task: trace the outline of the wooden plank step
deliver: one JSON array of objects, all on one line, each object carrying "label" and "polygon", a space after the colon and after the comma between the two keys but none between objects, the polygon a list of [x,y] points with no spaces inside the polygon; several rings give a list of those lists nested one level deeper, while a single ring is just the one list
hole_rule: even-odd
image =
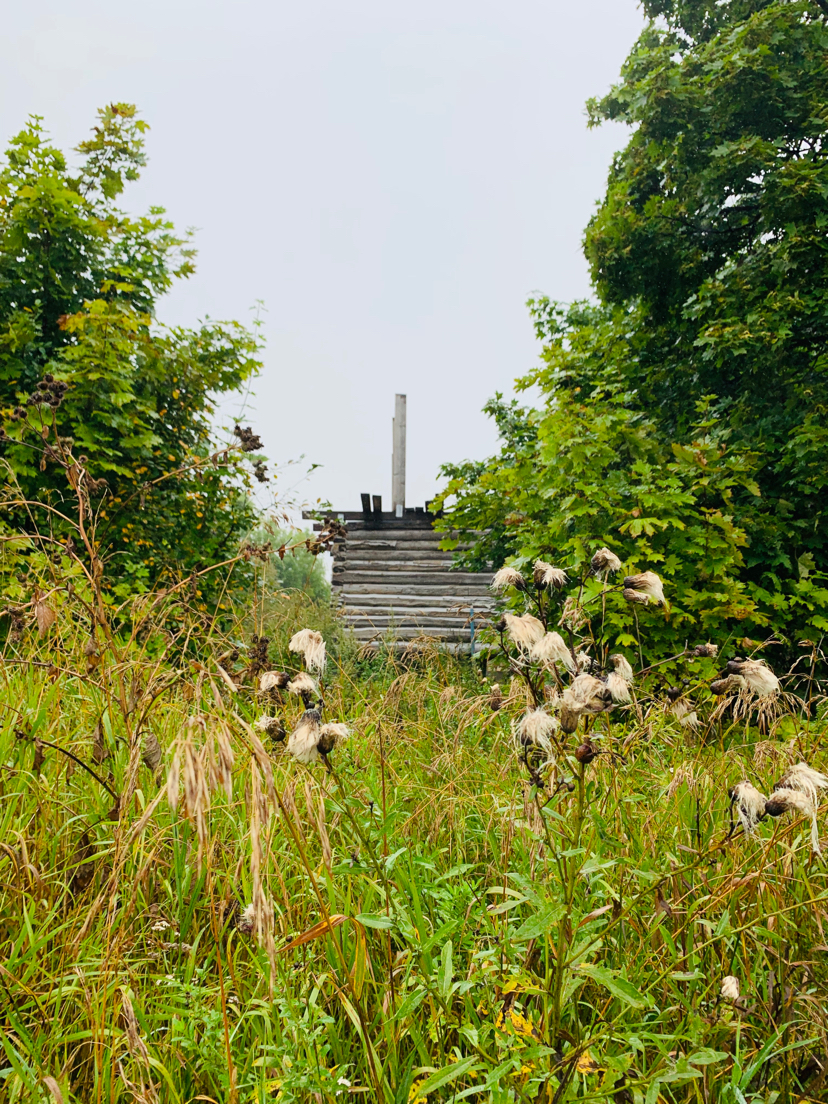
[{"label": "wooden plank step", "polygon": [[488,587],[479,584],[458,582],[453,579],[451,584],[446,585],[440,579],[428,578],[421,582],[401,584],[399,579],[391,583],[386,575],[379,581],[351,581],[339,582],[336,577],[332,580],[332,584],[342,596],[354,594],[384,594],[391,595],[404,594],[413,596],[429,594],[455,596],[460,600],[470,597],[488,598],[492,600],[492,594]]},{"label": "wooden plank step", "polygon": [[452,585],[455,581],[458,585],[478,585],[482,587],[488,586],[491,580],[491,576],[470,572],[455,572],[437,569],[433,570],[404,570],[403,568],[383,571],[349,567],[347,569],[333,572],[332,580],[336,586],[349,582],[366,583],[374,581],[392,584],[402,587],[409,583]]},{"label": "wooden plank step", "polygon": [[456,595],[446,594],[364,594],[353,594],[349,592],[345,600],[348,607],[385,608],[432,606],[439,608],[446,608],[455,604],[463,604],[466,609],[473,604],[476,609],[494,609],[494,602],[489,595],[463,597],[459,599]]}]

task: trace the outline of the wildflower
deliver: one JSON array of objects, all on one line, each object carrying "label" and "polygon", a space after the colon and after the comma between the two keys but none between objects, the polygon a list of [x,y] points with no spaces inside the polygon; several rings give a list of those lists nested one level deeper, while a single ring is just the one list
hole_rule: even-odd
[{"label": "wildflower", "polygon": [[550,564],[539,560],[535,562],[533,570],[533,579],[535,586],[539,589],[546,586],[560,588],[565,585],[567,578],[565,571]]},{"label": "wildflower", "polygon": [[829,779],[826,774],[821,773],[808,766],[805,762],[800,762],[789,769],[780,781],[776,783],[774,790],[787,789],[805,793],[816,805],[818,798],[818,790],[826,790],[829,786]]},{"label": "wildflower", "polygon": [[321,674],[324,670],[326,658],[326,648],[322,634],[314,630],[304,629],[296,633],[291,639],[288,646],[290,651],[302,654],[308,669],[316,671]]},{"label": "wildflower", "polygon": [[710,643],[694,646],[691,654],[695,657],[700,658],[716,658],[718,651],[718,646]]},{"label": "wildflower", "polygon": [[591,560],[591,566],[595,574],[603,573],[605,574],[614,573],[621,569],[622,563],[620,559],[606,547],[602,547],[593,556]]},{"label": "wildflower", "polygon": [[740,991],[738,979],[731,975],[722,978],[720,994],[723,999],[733,1002],[739,1001],[740,996]]},{"label": "wildflower", "polygon": [[759,697],[767,697],[777,692],[780,686],[779,681],[774,673],[761,661],[734,659],[727,664],[728,673],[736,675],[742,678],[749,690]]},{"label": "wildflower", "polygon": [[737,692],[745,688],[746,684],[744,679],[738,675],[728,675],[727,677],[713,681],[710,685],[711,692],[716,696],[721,697],[732,692]]},{"label": "wildflower", "polygon": [[255,920],[255,907],[251,902],[245,908],[238,917],[236,923],[237,930],[242,934],[249,934],[253,931]]},{"label": "wildflower", "polygon": [[616,673],[628,683],[632,683],[634,677],[632,668],[628,660],[622,654],[614,654],[609,657]]},{"label": "wildflower", "polygon": [[511,639],[521,650],[528,651],[545,636],[545,629],[541,621],[529,614],[521,616],[505,613],[504,617],[507,631]]},{"label": "wildflower", "polygon": [[[664,605],[665,601],[662,582],[659,576],[650,570],[640,574],[629,576],[624,579],[625,588],[646,596],[659,605]],[[627,597],[627,589],[624,596]]]},{"label": "wildflower", "polygon": [[607,675],[606,686],[610,694],[612,701],[617,704],[626,704],[631,702],[631,694],[628,681],[615,671]]},{"label": "wildflower", "polygon": [[314,679],[306,672],[299,672],[288,684],[288,689],[290,693],[299,695],[312,694],[316,693],[317,689],[317,685]]},{"label": "wildflower", "polygon": [[503,593],[508,589],[512,588],[520,590],[526,590],[526,583],[522,575],[514,568],[505,564],[500,570],[496,572],[490,584],[491,589],[499,593]]},{"label": "wildflower", "polygon": [[746,835],[753,835],[757,825],[766,815],[766,799],[749,781],[745,780],[738,783],[729,790],[729,794],[732,806],[736,808],[737,813]]},{"label": "wildflower", "polygon": [[317,746],[320,734],[320,720],[321,714],[319,709],[306,709],[288,739],[287,750],[299,763],[310,764],[318,759],[318,751]]},{"label": "wildflower", "polygon": [[285,739],[285,729],[283,723],[280,718],[269,716],[263,713],[252,726],[255,730],[264,734],[272,739],[281,741]]},{"label": "wildflower", "polygon": [[575,664],[572,653],[559,633],[554,631],[545,633],[543,637],[534,644],[530,653],[530,658],[541,663],[559,663],[572,673],[575,673]]},{"label": "wildflower", "polygon": [[286,672],[271,671],[267,671],[260,676],[259,685],[260,692],[267,693],[276,690],[283,689],[288,685],[290,677]]},{"label": "wildflower", "polygon": [[550,738],[556,727],[556,719],[540,707],[526,713],[517,724],[517,735],[522,746],[536,745],[549,755],[552,750]]},{"label": "wildflower", "polygon": [[785,812],[799,813],[810,818],[811,822],[811,844],[813,852],[820,855],[820,846],[815,803],[808,794],[798,790],[780,788],[774,790],[766,802],[765,809],[767,815],[774,817],[782,816]]}]

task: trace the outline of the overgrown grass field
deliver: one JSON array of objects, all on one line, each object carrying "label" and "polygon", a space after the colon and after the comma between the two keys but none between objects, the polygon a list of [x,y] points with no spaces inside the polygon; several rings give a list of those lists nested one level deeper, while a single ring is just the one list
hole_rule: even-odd
[{"label": "overgrown grass field", "polygon": [[[256,627],[270,641],[244,646],[209,636],[203,644],[181,623],[160,649],[152,640],[92,648],[78,627],[48,625],[43,641],[6,641],[0,750],[0,1098],[12,1102],[365,1101],[455,1101],[762,1102],[824,1099],[826,1088],[826,860],[812,849],[809,816],[765,817],[751,835],[734,818],[728,788],[747,778],[765,795],[795,761],[825,769],[826,722],[785,708],[760,735],[755,714],[709,720],[714,660],[688,660],[686,697],[700,711],[700,726],[687,725],[667,700],[641,687],[629,706],[581,722],[599,755],[582,762],[573,754],[586,735],[556,734],[552,756],[535,766],[515,738],[515,724],[531,704],[527,686],[492,655],[484,678],[480,660],[454,659],[433,648],[358,654],[326,612],[286,604]],[[261,669],[298,670],[287,639],[306,624],[323,629],[330,655],[320,687],[325,717],[353,730],[326,758],[304,766],[255,725],[261,713],[279,716],[290,733],[305,708],[298,695],[258,689]]]}]

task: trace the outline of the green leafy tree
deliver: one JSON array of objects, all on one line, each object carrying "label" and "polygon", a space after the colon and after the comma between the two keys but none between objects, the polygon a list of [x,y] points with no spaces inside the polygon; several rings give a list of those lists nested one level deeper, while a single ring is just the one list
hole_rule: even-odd
[{"label": "green leafy tree", "polygon": [[592,124],[611,119],[631,125],[631,139],[612,164],[606,196],[586,231],[585,246],[599,302],[565,307],[540,298],[529,305],[543,350],[541,366],[518,384],[541,387],[545,408],[534,412],[497,400],[490,405],[503,439],[501,455],[484,463],[445,467],[444,526],[490,530],[472,555],[496,563],[505,553],[527,558],[538,553],[580,563],[598,543],[614,547],[631,568],[663,571],[673,606],[664,631],[678,643],[692,631],[815,638],[825,629],[823,579],[826,569],[825,453],[826,297],[826,14],[813,2],[746,0],[725,5],[697,0],[645,0],[650,22],[625,63],[621,82],[602,100],[588,105]]},{"label": "green leafy tree", "polygon": [[[46,443],[60,437],[89,474],[97,544],[118,592],[128,593],[180,577],[227,556],[255,519],[246,491],[252,472],[237,450],[217,452],[211,428],[216,396],[238,388],[259,370],[257,338],[240,325],[206,322],[195,329],[163,327],[156,319],[157,302],[176,280],[192,274],[194,253],[187,238],[178,237],[159,207],[136,219],[117,209],[114,201],[145,164],[144,137],[147,127],[130,104],[114,104],[102,110],[92,138],[80,144],[77,171],[48,141],[36,117],[11,141],[0,171],[0,407],[5,429],[0,451],[14,486],[8,501],[37,501],[49,507],[48,524],[52,537],[66,537],[59,514],[72,513],[76,505],[71,480]],[[28,509],[13,508],[4,514],[8,526],[29,531],[44,523]],[[245,449],[259,444],[251,437]]]}]

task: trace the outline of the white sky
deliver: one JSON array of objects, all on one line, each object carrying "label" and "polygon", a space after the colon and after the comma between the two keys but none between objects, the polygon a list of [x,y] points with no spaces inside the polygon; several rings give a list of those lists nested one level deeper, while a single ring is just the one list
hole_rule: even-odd
[{"label": "white sky", "polygon": [[[255,301],[264,300],[265,367],[245,414],[277,464],[301,456],[322,466],[299,488],[304,498],[328,498],[338,509],[359,509],[361,492],[380,493],[390,509],[391,418],[395,391],[408,394],[407,504],[421,504],[437,490],[439,463],[486,456],[496,442],[492,426],[480,411],[485,400],[532,366],[538,352],[523,302],[535,290],[566,301],[588,294],[587,266],[580,249],[581,233],[603,189],[611,156],[627,139],[617,126],[587,131],[583,102],[608,90],[643,24],[635,0],[420,0],[416,3],[255,0],[147,0],[139,6],[100,0],[12,5],[4,18],[4,63],[0,71],[0,138],[16,133],[29,113],[41,114],[56,143],[67,150],[87,135],[97,107],[114,100],[135,102],[149,123],[149,167],[121,199],[131,211],[162,204],[180,229],[197,226],[198,273],[161,302],[160,320],[192,325],[201,317],[249,319]],[[300,468],[284,471],[276,487],[295,484]]]}]

